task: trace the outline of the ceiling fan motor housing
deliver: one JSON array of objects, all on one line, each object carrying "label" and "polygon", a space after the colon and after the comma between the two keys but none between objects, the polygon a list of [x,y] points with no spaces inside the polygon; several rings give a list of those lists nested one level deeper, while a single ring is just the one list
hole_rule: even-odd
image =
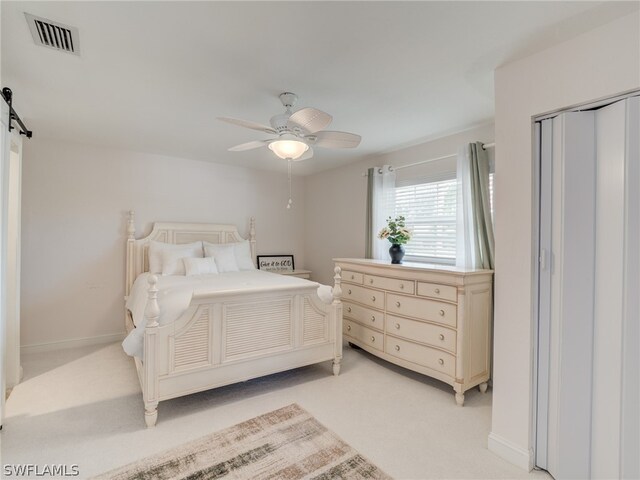
[{"label": "ceiling fan motor housing", "polygon": [[270,124],[272,128],[276,130],[280,134],[285,133],[289,131],[288,126],[288,121],[291,114],[290,110],[288,112],[280,114],[273,116],[270,120]]}]

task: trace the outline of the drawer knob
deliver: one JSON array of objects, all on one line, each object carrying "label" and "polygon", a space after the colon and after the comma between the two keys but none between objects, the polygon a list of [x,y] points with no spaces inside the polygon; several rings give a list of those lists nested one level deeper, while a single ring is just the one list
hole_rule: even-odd
[{"label": "drawer knob", "polygon": [[375,315],[372,315],[371,317],[371,321],[374,322],[375,322]]},{"label": "drawer knob", "polygon": [[440,340],[444,340],[445,338],[446,337],[442,334],[439,335]]},{"label": "drawer knob", "polygon": [[354,280],[355,278],[355,276],[353,275],[351,275],[351,279]]},{"label": "drawer knob", "polygon": [[375,342],[375,337],[373,336],[371,336],[371,341],[374,342]]},{"label": "drawer knob", "polygon": [[352,293],[351,289],[349,289],[348,292],[349,295],[353,294]]},{"label": "drawer knob", "polygon": [[400,302],[396,302],[396,306],[399,308],[401,305],[401,303]]},{"label": "drawer knob", "polygon": [[351,329],[351,325],[348,325],[347,328],[348,331],[352,330]]},{"label": "drawer knob", "polygon": [[400,346],[398,345],[396,345],[395,348],[396,351],[399,351],[400,350]]},{"label": "drawer knob", "polygon": [[440,294],[440,290],[441,289],[437,288],[433,291],[437,294]]},{"label": "drawer knob", "polygon": [[404,288],[404,284],[400,284],[400,289],[403,290]]},{"label": "drawer knob", "polygon": [[444,365],[444,361],[441,357],[441,359],[438,360],[440,361],[438,361],[440,365]]},{"label": "drawer knob", "polygon": [[376,297],[374,296],[370,297],[373,299],[371,300],[375,302],[376,301]]},{"label": "drawer knob", "polygon": [[373,284],[374,283],[374,279],[370,279],[370,284]]},{"label": "drawer knob", "polygon": [[348,307],[347,310],[349,313],[352,311],[351,307]]},{"label": "drawer knob", "polygon": [[400,329],[400,324],[398,323],[396,323],[395,326],[396,329]]},{"label": "drawer knob", "polygon": [[440,317],[441,316],[444,316],[445,315],[445,311],[441,309],[439,312]]}]

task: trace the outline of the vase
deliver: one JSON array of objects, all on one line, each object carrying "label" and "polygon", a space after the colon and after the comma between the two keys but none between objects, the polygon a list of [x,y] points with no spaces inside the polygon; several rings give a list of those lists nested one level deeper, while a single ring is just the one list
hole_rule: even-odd
[{"label": "vase", "polygon": [[392,264],[402,264],[402,260],[405,254],[405,250],[402,244],[392,244],[389,250],[390,255]]}]

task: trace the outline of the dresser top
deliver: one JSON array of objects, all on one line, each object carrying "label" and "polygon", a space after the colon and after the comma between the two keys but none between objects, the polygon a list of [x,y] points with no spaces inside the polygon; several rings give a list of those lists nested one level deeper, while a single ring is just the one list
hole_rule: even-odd
[{"label": "dresser top", "polygon": [[430,263],[404,262],[401,264],[392,264],[387,260],[383,260],[356,258],[334,258],[333,261],[339,263],[345,263],[356,264],[366,266],[374,266],[379,268],[400,269],[407,271],[443,273],[450,273],[462,275],[471,275],[492,273],[494,270],[484,269],[476,269]]}]

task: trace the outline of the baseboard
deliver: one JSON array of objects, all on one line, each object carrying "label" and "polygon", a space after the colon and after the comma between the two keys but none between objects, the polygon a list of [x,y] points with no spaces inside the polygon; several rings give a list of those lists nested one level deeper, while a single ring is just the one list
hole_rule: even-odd
[{"label": "baseboard", "polygon": [[522,448],[515,444],[492,432],[488,435],[488,449],[492,452],[510,463],[523,469],[530,472],[533,468],[533,452]]},{"label": "baseboard", "polygon": [[27,354],[48,352],[57,350],[82,347],[86,346],[107,344],[122,341],[126,335],[125,333],[118,333],[112,334],[91,337],[81,338],[45,343],[28,345],[21,345],[21,354]]}]

